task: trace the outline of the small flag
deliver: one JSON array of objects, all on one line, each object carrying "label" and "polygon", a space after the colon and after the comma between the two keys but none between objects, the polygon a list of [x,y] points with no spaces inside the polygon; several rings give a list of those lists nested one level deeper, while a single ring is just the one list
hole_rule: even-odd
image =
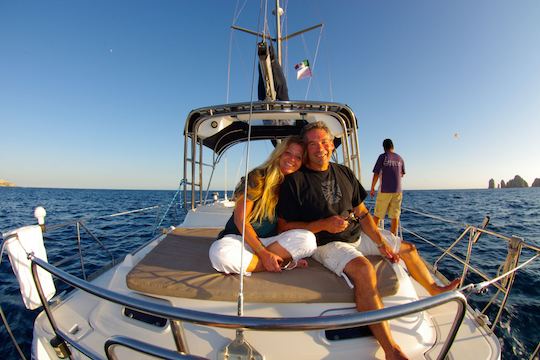
[{"label": "small flag", "polygon": [[309,62],[307,59],[295,65],[295,69],[297,72],[297,80],[312,76],[312,74],[311,70],[309,66]]}]

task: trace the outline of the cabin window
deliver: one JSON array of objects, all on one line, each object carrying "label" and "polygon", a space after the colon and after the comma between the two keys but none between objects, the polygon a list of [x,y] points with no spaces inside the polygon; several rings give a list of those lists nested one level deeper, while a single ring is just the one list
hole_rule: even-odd
[{"label": "cabin window", "polygon": [[355,327],[339,329],[331,330],[325,330],[325,336],[327,340],[332,341],[336,341],[352,339],[365,337],[372,336],[372,334],[368,326],[358,326],[360,327]]},{"label": "cabin window", "polygon": [[123,311],[123,315],[129,318],[146,323],[147,324],[158,327],[163,328],[167,325],[167,319],[153,315],[148,314],[129,308],[125,307]]}]

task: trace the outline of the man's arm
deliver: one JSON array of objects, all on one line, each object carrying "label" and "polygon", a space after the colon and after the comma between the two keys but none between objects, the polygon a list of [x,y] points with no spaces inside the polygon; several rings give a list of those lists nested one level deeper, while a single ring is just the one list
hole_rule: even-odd
[{"label": "man's arm", "polygon": [[375,193],[375,187],[379,178],[379,173],[374,173],[373,176],[371,188],[370,195],[372,197],[374,197]]},{"label": "man's arm", "polygon": [[361,204],[354,208],[354,213],[357,218],[362,226],[362,230],[377,246],[382,255],[388,259],[393,262],[398,262],[399,258],[398,254],[394,253],[388,244],[387,244],[365,205],[363,202]]},{"label": "man's arm", "polygon": [[288,221],[282,218],[278,218],[278,230],[280,233],[288,230],[299,229],[303,229],[308,230],[314,233],[317,233],[322,231],[326,231],[330,233],[338,233],[344,231],[348,225],[348,221],[339,216],[335,215],[334,216],[309,222],[295,221]]}]

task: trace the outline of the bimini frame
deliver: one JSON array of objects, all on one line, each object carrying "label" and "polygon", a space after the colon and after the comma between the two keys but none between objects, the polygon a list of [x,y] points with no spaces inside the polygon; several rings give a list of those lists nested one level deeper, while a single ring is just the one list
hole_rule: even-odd
[{"label": "bimini frame", "polygon": [[[269,140],[275,142],[291,135],[299,135],[302,128],[305,124],[317,121],[323,121],[330,129],[335,137],[336,152],[334,157],[337,161],[351,168],[359,179],[361,167],[358,142],[357,123],[355,115],[349,107],[343,104],[308,101],[278,101],[269,102],[240,103],[214,106],[197,109],[191,112],[186,120],[184,135],[184,175],[183,179],[184,203],[186,209],[194,209],[196,205],[203,202],[204,166],[211,168],[211,173],[207,185],[207,194],[216,166],[224,152],[232,146],[243,142],[257,140]],[[203,163],[203,151],[205,147],[212,152],[212,163]]]}]

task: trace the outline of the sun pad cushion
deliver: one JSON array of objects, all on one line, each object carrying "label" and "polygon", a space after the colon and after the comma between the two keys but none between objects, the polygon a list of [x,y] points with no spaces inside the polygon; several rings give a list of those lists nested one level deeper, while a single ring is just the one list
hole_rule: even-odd
[{"label": "sun pad cushion", "polygon": [[[147,294],[219,301],[237,301],[240,276],[217,273],[212,267],[208,258],[208,249],[221,229],[192,229],[178,228],[169,234],[130,271],[127,277],[127,284],[130,289]],[[244,278],[244,298],[245,302],[268,303],[354,303],[353,293],[344,280],[328,270],[314,260],[308,259],[309,267],[278,273],[260,272]],[[379,256],[367,256],[376,269],[378,281],[378,289],[381,296],[390,296],[397,292],[399,285],[396,274],[388,263]]]}]

